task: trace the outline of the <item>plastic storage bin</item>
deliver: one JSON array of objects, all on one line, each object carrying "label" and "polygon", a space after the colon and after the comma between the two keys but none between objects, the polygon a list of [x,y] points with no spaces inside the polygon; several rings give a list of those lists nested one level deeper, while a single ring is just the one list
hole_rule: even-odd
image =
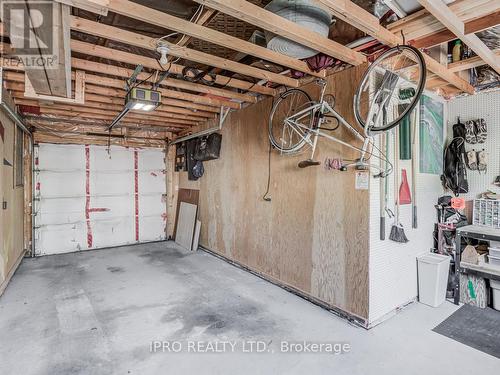
[{"label": "plastic storage bin", "polygon": [[496,257],[491,255],[491,252],[489,256],[488,254],[488,258],[489,264],[498,267],[500,267],[500,257]]},{"label": "plastic storage bin", "polygon": [[446,295],[448,277],[450,262],[450,257],[443,255],[430,253],[417,257],[418,269],[418,280],[419,302],[434,307],[441,305],[445,301]]},{"label": "plastic storage bin", "polygon": [[495,257],[500,258],[500,247],[491,247],[491,245],[488,249],[489,253],[489,255]]},{"label": "plastic storage bin", "polygon": [[493,308],[500,311],[500,281],[492,280],[490,278],[490,285],[493,291]]}]

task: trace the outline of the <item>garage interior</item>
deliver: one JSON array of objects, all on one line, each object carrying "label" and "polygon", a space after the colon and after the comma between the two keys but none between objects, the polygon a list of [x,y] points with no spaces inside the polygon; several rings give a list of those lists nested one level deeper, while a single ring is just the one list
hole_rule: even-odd
[{"label": "garage interior", "polygon": [[498,373],[500,354],[500,2],[493,0],[42,0],[2,0],[0,15],[0,199],[0,374],[46,374],[263,373],[420,373]]}]

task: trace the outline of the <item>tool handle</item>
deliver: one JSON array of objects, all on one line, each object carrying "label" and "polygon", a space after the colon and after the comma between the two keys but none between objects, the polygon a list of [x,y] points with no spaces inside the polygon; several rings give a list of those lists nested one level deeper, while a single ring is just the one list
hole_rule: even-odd
[{"label": "tool handle", "polygon": [[385,240],[385,226],[386,228],[385,221],[385,215],[384,217],[380,217],[380,240]]},{"label": "tool handle", "polygon": [[417,214],[417,208],[415,204],[412,208],[413,208],[412,223],[412,228],[416,229],[417,227],[418,229]]}]

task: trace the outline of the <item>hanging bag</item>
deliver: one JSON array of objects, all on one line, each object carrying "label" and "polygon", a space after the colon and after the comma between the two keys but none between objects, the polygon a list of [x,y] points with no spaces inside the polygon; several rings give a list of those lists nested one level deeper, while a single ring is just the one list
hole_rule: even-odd
[{"label": "hanging bag", "polygon": [[217,159],[219,158],[222,138],[222,135],[218,133],[213,133],[207,136],[199,137],[197,140],[196,146],[194,154],[194,158],[199,161],[205,161]]}]

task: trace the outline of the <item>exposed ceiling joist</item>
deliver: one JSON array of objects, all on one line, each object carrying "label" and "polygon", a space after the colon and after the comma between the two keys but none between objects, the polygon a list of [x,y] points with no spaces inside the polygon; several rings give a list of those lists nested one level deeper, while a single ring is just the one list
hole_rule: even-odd
[{"label": "exposed ceiling joist", "polygon": [[[151,24],[162,27],[168,27],[168,29],[188,35],[195,38],[215,44],[250,55],[290,68],[315,76],[321,77],[325,77],[325,72],[317,73],[312,71],[306,63],[302,61],[273,51],[255,44],[232,36],[224,33],[168,14],[127,0],[109,0],[108,9],[116,13]],[[180,46],[178,44],[173,45]]]},{"label": "exposed ceiling joist", "polygon": [[[165,89],[160,87],[159,90],[165,98],[169,98],[184,101],[182,102],[172,103],[162,102],[166,104],[175,105],[185,108],[201,109],[206,110],[206,107],[199,108],[196,104],[201,104],[209,106],[215,106],[219,108],[223,106],[234,109],[239,109],[241,104],[223,99],[197,95],[173,90]],[[126,78],[130,77],[130,74],[125,75],[132,72],[127,69],[104,64],[89,62],[83,60],[82,64],[79,59],[72,58],[72,62],[77,66],[86,67],[86,70],[113,75],[122,76]],[[90,74],[86,74],[86,93],[93,93],[92,84],[104,86],[109,86],[122,89],[126,83],[117,79],[113,79],[101,76],[97,76]],[[4,59],[2,60],[4,68],[11,67],[5,62],[8,60]],[[22,65],[17,65],[16,69],[24,71]],[[119,92],[110,92],[109,95],[120,94]],[[143,78],[147,78],[146,74]]]},{"label": "exposed ceiling joist", "polygon": [[[149,114],[146,118],[162,118],[162,121],[166,121],[163,119],[169,119],[168,122],[181,121],[178,123],[183,123],[184,120],[186,120],[186,124],[197,123],[202,121],[206,119],[199,118],[183,115],[174,114],[158,111],[159,112],[154,112],[154,116]],[[79,106],[75,106],[75,110],[89,111],[94,110],[102,110],[115,112],[119,112],[123,109],[123,105],[104,104],[99,102],[87,101],[84,107],[79,109]],[[33,106],[38,106],[43,107],[49,109],[67,109],[68,106],[60,105],[56,104],[50,105],[38,102],[39,101],[22,98],[19,98],[18,95],[13,95],[16,101],[16,103],[24,105]],[[130,112],[130,114],[139,114],[136,112]]]},{"label": "exposed ceiling joist", "polygon": [[426,8],[430,13],[465,43],[486,63],[493,68],[496,72],[500,74],[500,58],[492,51],[474,34],[465,34],[465,27],[463,22],[458,17],[445,3],[440,0],[418,0],[420,4]]},{"label": "exposed ceiling joist", "polygon": [[[194,50],[184,47],[179,47],[172,43],[164,42],[170,49],[169,54],[173,56],[179,57],[211,66],[219,67],[226,70],[263,80],[269,81],[291,87],[297,87],[299,83],[298,80],[282,75],[263,70],[205,53]],[[71,29],[96,36],[117,41],[138,47],[156,51],[156,40],[147,36],[131,32],[115,27],[102,24],[77,17],[72,16]]]},{"label": "exposed ceiling joist", "polygon": [[[447,39],[451,32],[428,11],[425,8],[387,26],[391,32],[399,35],[403,30],[406,39],[419,47],[429,47],[452,39]],[[499,16],[500,6],[498,1],[486,0],[462,0],[453,2],[449,6],[450,10],[458,16],[461,21],[465,23],[466,27],[466,34],[479,31],[493,26],[499,23]]]},{"label": "exposed ceiling joist", "polygon": [[[169,64],[165,67],[161,67],[156,59],[144,56],[109,48],[75,40],[71,40],[71,47],[72,51],[115,61],[136,65],[141,65],[151,69],[168,68],[169,72],[173,74],[181,75],[185,66],[173,63]],[[216,75],[214,83],[225,86],[272,96],[276,95],[276,90],[269,87],[258,85],[252,83],[221,75]],[[206,76],[204,78],[209,81],[213,78]]]},{"label": "exposed ceiling joist", "polygon": [[88,11],[95,13],[102,16],[107,16],[108,12],[107,6],[108,0],[53,0],[56,2],[79,8]]},{"label": "exposed ceiling joist", "polygon": [[[411,44],[417,48],[426,48],[435,46],[439,44],[448,42],[456,38],[455,34],[451,31],[447,29],[443,29],[441,30],[418,39],[410,40]],[[476,33],[490,28],[500,24],[500,11],[496,12],[464,23],[465,34]]]},{"label": "exposed ceiling joist", "polygon": [[[34,126],[39,123],[45,123],[48,125],[61,123],[69,125],[73,124],[80,125],[99,126],[109,128],[109,124],[107,120],[74,118],[65,116],[38,116],[27,114],[24,117],[28,124]],[[163,125],[147,125],[147,122],[139,122],[128,119],[124,119],[120,124],[122,126],[111,129],[115,131],[119,129],[128,128],[145,131],[167,131],[171,130],[176,131],[189,128],[189,125],[161,124]]]},{"label": "exposed ceiling joist", "polygon": [[[39,104],[38,108],[41,114],[48,115],[64,115],[72,117],[92,118],[112,121],[119,112],[120,111],[108,111],[91,108],[68,106],[70,105],[56,105],[50,106],[42,104]],[[130,120],[141,121],[153,125],[159,125],[168,126],[169,124],[186,125],[191,126],[200,125],[197,122],[179,119],[179,120],[152,116],[147,118],[144,116],[135,113],[127,115]],[[21,104],[23,100],[17,100],[15,104]]]},{"label": "exposed ceiling joist", "polygon": [[[166,78],[161,82],[160,86],[172,87],[190,91],[203,93],[251,103],[257,102],[257,97],[252,95],[239,93],[232,91],[209,86],[171,78]],[[130,77],[133,73],[133,70],[119,67],[113,65],[103,64],[75,58],[73,58],[72,61],[73,67],[76,69],[111,75],[126,78]],[[154,83],[154,77],[150,77],[150,74],[146,73],[141,73],[137,75],[137,80]]]},{"label": "exposed ceiling joist", "polygon": [[[465,70],[473,68],[487,64],[482,60],[482,58],[478,56],[477,56],[448,64],[448,69],[451,71],[456,72]],[[499,57],[500,59],[500,49],[499,49],[493,51],[496,55],[498,60]]]},{"label": "exposed ceiling joist", "polygon": [[282,17],[244,0],[195,0],[196,2],[207,6],[272,32],[309,47],[315,50],[353,65],[359,65],[366,62],[366,57],[362,54],[333,41]]},{"label": "exposed ceiling joist", "polygon": [[[203,25],[203,26],[209,23],[212,18],[218,13],[216,10],[208,8],[204,8],[199,18],[194,22],[199,25]],[[177,45],[184,46],[188,46],[191,42],[193,38],[194,37],[184,34],[183,33],[181,37],[176,43]]]},{"label": "exposed ceiling joist", "polygon": [[[389,46],[403,45],[403,41],[402,37],[394,34],[385,28],[379,25],[378,19],[367,11],[348,0],[339,1],[333,0],[316,0],[328,8],[336,15],[341,15],[344,20],[349,23]],[[474,89],[469,83],[462,79],[435,60],[424,53],[424,58],[428,69],[459,89],[470,94],[474,93]]]}]

